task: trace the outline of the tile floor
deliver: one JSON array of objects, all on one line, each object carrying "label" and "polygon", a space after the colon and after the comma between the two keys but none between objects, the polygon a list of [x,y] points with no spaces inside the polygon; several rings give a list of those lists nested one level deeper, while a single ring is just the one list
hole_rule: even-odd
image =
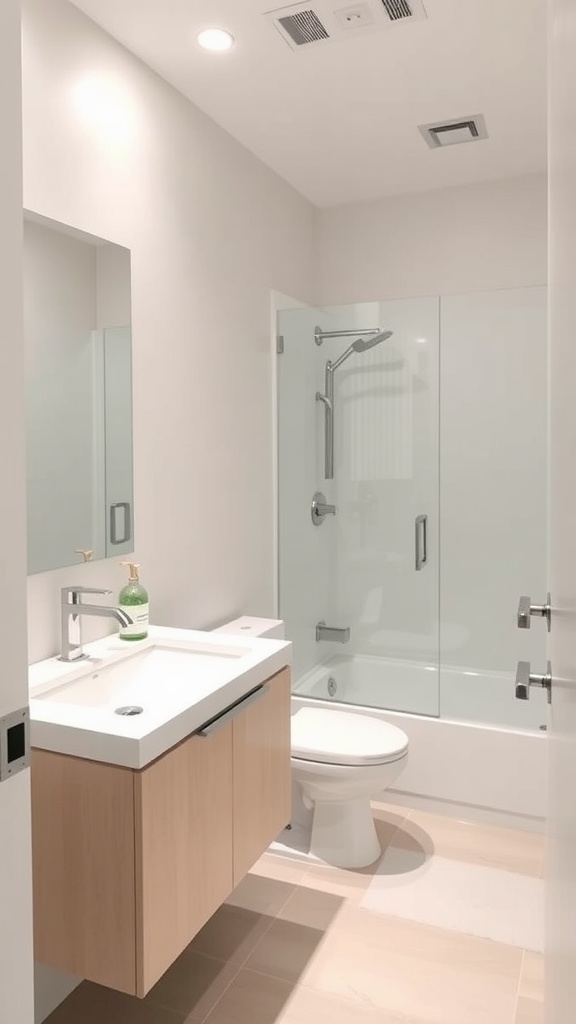
[{"label": "tile floor", "polygon": [[[377,804],[374,809],[385,856],[379,864],[361,871],[347,871],[267,853],[143,1001],[85,982],[48,1018],[47,1024],[542,1024],[542,956],[531,948],[539,944],[538,897],[530,914],[519,917],[518,899],[532,899],[542,886],[543,838],[536,834],[464,822],[423,812]],[[481,936],[494,933],[507,935],[506,942]]]}]

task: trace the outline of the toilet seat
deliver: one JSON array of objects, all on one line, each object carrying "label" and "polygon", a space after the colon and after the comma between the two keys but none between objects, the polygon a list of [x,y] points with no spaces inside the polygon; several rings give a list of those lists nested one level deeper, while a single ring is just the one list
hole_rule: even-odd
[{"label": "toilet seat", "polygon": [[385,764],[398,760],[406,755],[408,748],[408,737],[402,730],[374,716],[325,708],[314,708],[307,707],[299,709],[291,720],[292,737],[291,742],[293,759],[323,764],[361,766]]}]

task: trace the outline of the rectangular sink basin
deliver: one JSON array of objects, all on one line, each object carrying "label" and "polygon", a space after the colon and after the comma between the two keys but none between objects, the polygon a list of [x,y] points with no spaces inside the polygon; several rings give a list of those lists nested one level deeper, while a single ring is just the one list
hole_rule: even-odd
[{"label": "rectangular sink basin", "polygon": [[85,645],[86,660],[66,664],[54,657],[29,668],[31,742],[33,747],[133,768],[141,768],[236,704],[291,662],[291,644],[285,641],[151,626],[148,639],[128,644],[114,635]]},{"label": "rectangular sink basin", "polygon": [[194,644],[187,648],[154,646],[140,652],[135,652],[120,661],[103,668],[91,669],[90,674],[61,684],[39,695],[38,700],[93,708],[114,708],[137,705],[144,711],[159,707],[176,707],[194,695],[194,689],[204,691],[207,685],[219,683],[229,676],[231,659],[239,659],[246,656],[246,649],[204,644]]}]

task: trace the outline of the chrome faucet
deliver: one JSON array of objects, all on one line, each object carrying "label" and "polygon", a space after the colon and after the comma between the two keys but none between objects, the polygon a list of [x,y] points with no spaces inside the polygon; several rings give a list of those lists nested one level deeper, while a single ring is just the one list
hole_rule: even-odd
[{"label": "chrome faucet", "polygon": [[61,593],[61,653],[58,659],[67,662],[72,662],[86,658],[82,646],[81,618],[85,615],[115,618],[123,626],[131,625],[133,620],[123,611],[119,607],[91,604],[83,604],[81,598],[83,594],[108,595],[113,592],[107,589],[98,589],[81,586],[63,587]]}]

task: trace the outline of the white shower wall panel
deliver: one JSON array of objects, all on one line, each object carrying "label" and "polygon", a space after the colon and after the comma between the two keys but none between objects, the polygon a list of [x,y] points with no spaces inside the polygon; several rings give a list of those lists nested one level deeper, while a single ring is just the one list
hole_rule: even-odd
[{"label": "white shower wall panel", "polygon": [[[530,631],[517,631],[516,611],[520,594],[528,594],[539,604],[547,590],[547,353],[546,288],[535,287],[441,298],[441,542],[440,632],[442,665],[510,673],[510,688],[518,659],[533,660],[533,671],[545,671],[547,633],[542,622],[533,621]],[[453,696],[442,691],[442,714],[452,715]]]}]

